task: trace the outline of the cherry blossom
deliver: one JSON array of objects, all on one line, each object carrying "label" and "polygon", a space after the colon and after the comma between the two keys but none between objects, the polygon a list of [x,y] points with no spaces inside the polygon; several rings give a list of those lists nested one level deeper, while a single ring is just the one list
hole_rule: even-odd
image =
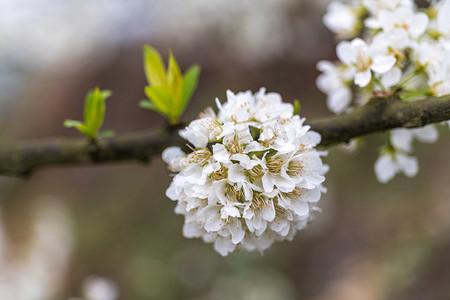
[{"label": "cherry blossom", "polygon": [[321,161],[321,154],[315,148],[320,141],[320,135],[309,130],[309,126],[303,124],[305,119],[293,114],[293,104],[283,103],[279,94],[273,93],[265,93],[265,88],[253,95],[250,91],[236,94],[227,91],[228,101],[222,104],[216,100],[219,110],[217,115],[210,111],[207,115],[195,120],[179,133],[192,144],[192,152],[186,153],[177,147],[169,147],[163,153],[163,160],[168,164],[169,170],[176,173],[166,193],[167,197],[177,202],[175,213],[186,216],[182,234],[187,238],[201,237],[205,242],[214,243],[214,249],[222,255],[226,255],[236,250],[262,251],[268,248],[274,241],[291,240],[297,231],[304,228],[312,217],[312,212],[318,209],[316,205],[325,189],[322,185],[327,168]]},{"label": "cherry blossom", "polygon": [[[340,39],[349,39],[340,42],[337,46],[336,51],[339,62],[320,61],[316,66],[321,72],[316,81],[318,88],[327,95],[327,107],[334,113],[341,114],[368,103],[371,98],[383,96],[394,96],[403,101],[414,101],[429,96],[441,96],[450,94],[450,0],[431,1],[429,8],[417,8],[413,0],[354,0],[331,3],[323,20],[326,26]],[[404,173],[408,176],[414,176],[418,171],[417,159],[412,156],[412,143],[414,139],[426,143],[434,143],[438,137],[437,129],[433,124],[422,128],[408,129],[403,128],[387,131],[387,143],[375,165],[375,172],[379,182],[387,182],[398,173]]]},{"label": "cherry blossom", "polygon": [[351,37],[355,35],[358,29],[359,15],[360,9],[355,6],[346,5],[337,1],[333,1],[335,2],[331,2],[326,13],[323,18],[323,22],[327,27],[329,29],[340,37],[343,38],[347,38]]},{"label": "cherry blossom", "polygon": [[417,158],[407,155],[403,153],[394,151],[395,152],[387,152],[381,155],[376,161],[374,166],[375,174],[379,182],[385,183],[392,179],[396,174],[402,172],[408,177],[412,177],[416,175],[418,171],[418,165]]},{"label": "cherry blossom", "polygon": [[362,39],[356,38],[350,42],[344,41],[338,44],[336,51],[338,58],[346,65],[353,67],[354,71],[354,80],[355,84],[361,87],[364,87],[368,85],[372,77],[372,70],[380,74],[390,71],[396,61],[395,57],[380,52],[373,54],[368,46]]}]

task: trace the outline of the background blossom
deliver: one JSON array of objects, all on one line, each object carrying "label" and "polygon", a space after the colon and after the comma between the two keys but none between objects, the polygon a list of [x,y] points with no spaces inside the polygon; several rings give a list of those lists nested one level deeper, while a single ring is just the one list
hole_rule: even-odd
[{"label": "background blossom", "polygon": [[[316,67],[322,72],[316,80],[317,87],[327,95],[327,105],[331,112],[338,114],[345,113],[354,108],[368,103],[369,99],[383,95],[395,95],[402,101],[413,101],[429,96],[441,96],[450,94],[450,40],[448,20],[450,9],[450,1],[433,1],[429,7],[424,9],[417,8],[412,0],[383,1],[356,1],[344,2],[331,2],[323,22],[340,39],[348,39],[337,43],[336,52],[339,62],[320,61]],[[387,182],[401,171],[410,177],[416,175],[418,171],[417,159],[413,157],[411,143],[415,135],[419,141],[430,143],[437,140],[438,133],[433,124],[421,129],[397,129],[387,133],[387,143],[374,166],[376,178],[381,182]],[[357,24],[365,24],[358,28]],[[340,23],[341,18],[346,20]]]}]

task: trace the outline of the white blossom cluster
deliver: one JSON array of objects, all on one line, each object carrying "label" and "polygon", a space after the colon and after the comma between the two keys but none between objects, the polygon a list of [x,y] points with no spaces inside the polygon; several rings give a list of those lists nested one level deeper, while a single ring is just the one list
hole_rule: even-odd
[{"label": "white blossom cluster", "polygon": [[[404,101],[412,101],[425,97],[446,95],[450,93],[450,0],[434,1],[428,8],[418,9],[413,0],[352,0],[344,3],[335,1],[330,4],[323,20],[326,26],[340,39],[345,39],[337,45],[336,52],[339,62],[320,61],[317,66],[322,73],[317,79],[317,87],[327,95],[327,106],[333,112],[338,114],[350,111],[356,106],[364,105],[372,96],[385,96],[396,94]],[[388,141],[375,165],[375,172],[379,181],[387,182],[399,171],[410,177],[416,175],[418,167],[416,158],[410,156],[414,137],[423,142],[434,142],[437,138],[437,131],[432,125],[424,128],[410,130],[404,129],[394,130],[388,133]]]},{"label": "white blossom cluster", "polygon": [[178,147],[169,147],[163,153],[163,159],[168,165],[170,170],[177,173],[166,192],[170,199],[177,201],[175,212],[185,216],[183,235],[188,238],[200,237],[206,242],[214,242],[214,249],[222,255],[238,250],[250,251],[267,249],[274,241],[291,240],[297,231],[304,228],[311,217],[311,212],[318,209],[316,205],[325,189],[322,185],[327,166],[322,163],[320,156],[324,154],[314,149],[321,139],[319,134],[310,130],[309,126],[304,124],[305,119],[294,114],[293,104],[283,103],[280,95],[276,93],[265,93],[265,88],[253,95],[250,91],[234,94],[227,90],[227,101],[223,105],[216,99],[219,110],[217,116],[211,108],[207,108],[198,119],[193,121],[184,129],[178,133],[192,145],[192,152],[186,154]]}]

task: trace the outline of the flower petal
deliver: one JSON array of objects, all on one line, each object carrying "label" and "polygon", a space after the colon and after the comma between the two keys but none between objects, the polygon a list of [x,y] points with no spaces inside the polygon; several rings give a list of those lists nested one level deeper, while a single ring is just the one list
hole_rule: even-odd
[{"label": "flower petal", "polygon": [[433,143],[437,141],[438,137],[438,132],[436,128],[433,124],[431,124],[424,127],[415,129],[412,129],[413,133],[418,140],[425,143]]},{"label": "flower petal", "polygon": [[354,80],[355,84],[361,87],[364,87],[368,85],[371,79],[371,73],[370,69],[365,70],[367,71],[360,72],[356,72],[355,74],[355,78]]},{"label": "flower petal", "polygon": [[396,62],[396,58],[394,56],[390,55],[378,55],[374,57],[373,56],[373,61],[371,67],[371,69],[375,71],[376,73],[381,74],[388,72],[394,66]]},{"label": "flower petal", "polygon": [[375,163],[374,168],[375,174],[377,178],[378,182],[385,183],[392,179],[395,175],[397,171],[397,168],[393,161],[391,156],[389,155],[381,155],[377,160]]},{"label": "flower petal", "polygon": [[401,69],[397,67],[393,67],[391,70],[383,74],[381,78],[381,81],[384,86],[389,88],[399,83],[402,75]]},{"label": "flower petal", "polygon": [[418,165],[417,158],[414,157],[401,154],[398,154],[396,158],[397,158],[398,165],[400,169],[406,176],[410,177],[414,177],[418,172]]},{"label": "flower petal", "polygon": [[429,20],[428,16],[424,13],[420,12],[414,14],[412,22],[411,22],[409,30],[412,36],[416,38],[423,34],[428,26]]},{"label": "flower petal", "polygon": [[222,144],[217,143],[212,146],[213,150],[213,156],[216,161],[224,163],[230,162],[229,161],[230,154],[226,148],[223,144]]},{"label": "flower petal", "polygon": [[275,210],[274,206],[273,201],[271,201],[262,207],[262,215],[263,219],[269,222],[273,221],[273,220],[275,217]]},{"label": "flower petal", "polygon": [[355,62],[356,60],[356,51],[350,42],[346,41],[345,41],[338,43],[336,50],[337,57],[338,57],[340,61],[347,65],[349,65]]},{"label": "flower petal", "polygon": [[304,216],[309,214],[309,205],[305,202],[304,202],[299,199],[295,199],[294,201],[293,199],[291,206],[295,213],[300,216]]},{"label": "flower petal", "polygon": [[240,221],[235,219],[234,221],[230,222],[228,228],[232,236],[232,240],[231,240],[233,244],[237,244],[241,242],[245,235],[245,231],[242,228],[241,223]]},{"label": "flower petal", "polygon": [[214,248],[217,252],[223,256],[225,256],[234,251],[236,245],[233,244],[229,238],[225,238],[219,237],[215,240],[214,244]]},{"label": "flower petal", "polygon": [[229,181],[235,183],[244,182],[246,179],[244,172],[244,168],[241,165],[237,164],[233,164],[229,167],[228,172],[228,177]]},{"label": "flower petal", "polygon": [[183,226],[182,233],[183,231],[183,236],[187,238],[191,238],[200,237],[203,232],[202,229],[201,225],[200,225],[196,223],[185,223]]},{"label": "flower petal", "polygon": [[412,146],[411,146],[413,138],[413,133],[411,129],[399,128],[400,129],[395,129],[391,131],[391,134],[390,139],[393,146],[397,149],[399,149],[406,152],[410,152],[412,150]]},{"label": "flower petal", "polygon": [[348,108],[349,103],[350,105],[351,97],[351,92],[350,88],[344,87],[330,91],[328,95],[327,101],[327,105],[330,110],[331,111],[338,114],[341,113]]}]

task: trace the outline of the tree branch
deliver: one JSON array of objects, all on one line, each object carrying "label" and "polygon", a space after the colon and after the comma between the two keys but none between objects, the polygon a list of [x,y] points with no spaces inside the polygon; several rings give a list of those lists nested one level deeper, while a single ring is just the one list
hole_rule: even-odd
[{"label": "tree branch", "polygon": [[183,141],[177,134],[166,128],[144,132],[128,134],[112,139],[106,139],[100,140],[96,143],[92,143],[86,138],[63,138],[48,140],[44,140],[26,141],[9,145],[4,145],[0,146],[0,175],[28,176],[32,171],[39,167],[47,165],[82,165],[124,161],[140,161],[144,163],[149,162],[150,158],[155,155],[159,155],[165,147],[172,145],[182,145]]},{"label": "tree branch", "polygon": [[[64,138],[49,140],[28,141],[0,146],[0,175],[25,176],[37,168],[48,165],[81,165],[125,161],[135,161],[148,162],[152,156],[160,154],[164,148],[174,145],[183,146],[186,142],[179,137],[175,129],[165,128],[146,132],[129,134],[112,139],[99,140],[96,144],[81,138]],[[404,102],[393,97],[379,98],[374,98],[366,105],[356,109],[345,115],[309,122],[312,129],[322,135],[321,145],[328,145],[342,142],[346,142],[355,137],[399,127],[418,127],[450,119],[450,95],[410,102]]]},{"label": "tree branch", "polygon": [[350,113],[344,115],[311,122],[309,124],[313,130],[321,134],[322,138],[321,145],[328,145],[336,143],[347,142],[352,138],[378,132],[400,127],[410,128],[417,127],[421,127],[428,124],[445,121],[450,119],[450,95],[439,97],[435,97],[422,100],[406,102],[400,100],[393,96],[382,98],[374,98],[366,105],[356,109]]}]

